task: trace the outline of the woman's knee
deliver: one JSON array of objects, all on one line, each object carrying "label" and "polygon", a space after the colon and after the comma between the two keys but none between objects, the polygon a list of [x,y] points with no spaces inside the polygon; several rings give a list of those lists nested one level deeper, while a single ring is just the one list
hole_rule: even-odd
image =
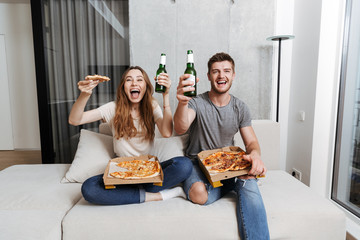
[{"label": "woman's knee", "polygon": [[208,198],[208,195],[207,190],[204,183],[202,182],[195,182],[191,187],[189,191],[189,197],[192,202],[198,204],[203,205],[207,202]]},{"label": "woman's knee", "polygon": [[85,200],[91,203],[97,202],[95,200],[97,195],[99,195],[96,192],[96,187],[98,179],[97,175],[88,179],[82,184],[81,191],[83,196]]},{"label": "woman's knee", "polygon": [[92,197],[91,197],[92,195],[89,187],[86,181],[82,184],[81,191],[82,195],[86,201],[91,202]]},{"label": "woman's knee", "polygon": [[174,164],[178,166],[179,170],[180,174],[186,177],[185,178],[189,177],[192,171],[193,167],[192,161],[188,158],[183,156],[179,157],[177,157],[173,158]]}]

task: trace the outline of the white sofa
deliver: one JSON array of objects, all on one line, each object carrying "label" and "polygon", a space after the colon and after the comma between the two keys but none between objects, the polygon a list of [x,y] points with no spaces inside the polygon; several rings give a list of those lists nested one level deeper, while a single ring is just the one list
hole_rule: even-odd
[{"label": "white sofa", "polygon": [[[96,172],[102,170],[112,153],[111,137],[102,134],[82,131],[78,149],[73,164],[27,165],[18,165],[7,168],[0,172],[0,239],[30,239],[43,240],[62,239],[66,240],[97,239],[239,239],[236,219],[234,193],[230,193],[223,198],[209,206],[196,205],[182,198],[176,198],[166,201],[117,206],[99,206],[90,204],[83,199],[80,190],[82,181]],[[331,201],[319,196],[308,187],[284,171],[279,170],[279,125],[271,121],[263,120],[252,121],[261,146],[263,159],[269,170],[265,178],[259,180],[259,185],[266,208],[271,239],[345,239],[345,215]],[[175,136],[168,139],[156,138],[153,154],[165,158],[182,152],[184,137]],[[88,165],[92,165],[93,169],[84,167],[85,156],[90,159]],[[102,146],[103,153],[94,153],[96,146]],[[236,136],[235,145],[242,146],[240,137]],[[90,142],[86,140],[92,135],[97,137]],[[101,164],[95,162],[102,158]],[[85,168],[87,172],[81,172]],[[94,158],[89,157],[90,153]]]}]

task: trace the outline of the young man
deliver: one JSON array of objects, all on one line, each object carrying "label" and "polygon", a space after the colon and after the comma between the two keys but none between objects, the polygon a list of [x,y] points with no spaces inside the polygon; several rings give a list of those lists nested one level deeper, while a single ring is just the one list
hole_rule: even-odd
[{"label": "young man", "polygon": [[[236,211],[237,215],[239,232],[241,239],[269,239],[269,234],[265,209],[258,187],[256,175],[265,175],[266,169],[261,159],[258,141],[251,125],[251,117],[248,107],[240,100],[229,93],[233,81],[235,77],[235,65],[233,59],[227,53],[217,53],[208,60],[208,79],[211,84],[211,90],[192,98],[184,96],[184,92],[195,90],[191,85],[191,80],[184,80],[189,77],[187,73],[180,77],[177,89],[177,98],[179,102],[174,117],[174,127],[176,132],[180,134],[189,133],[189,144],[186,150],[186,155],[193,160],[193,170],[191,175],[184,183],[184,190],[189,200],[196,204],[207,205],[212,203],[219,199],[230,191],[234,190],[237,195],[237,206]],[[196,159],[198,153],[202,151],[230,146],[234,145],[234,136],[239,130],[245,145],[247,154],[244,158],[252,163],[251,169],[248,175],[222,181],[223,187],[213,188],[199,168],[198,162]]]}]

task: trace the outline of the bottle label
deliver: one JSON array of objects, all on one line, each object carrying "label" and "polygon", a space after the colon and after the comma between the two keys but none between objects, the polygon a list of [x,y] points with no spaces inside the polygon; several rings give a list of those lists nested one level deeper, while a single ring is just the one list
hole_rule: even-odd
[{"label": "bottle label", "polygon": [[193,86],[194,88],[196,81],[195,82],[195,77],[196,76],[192,75],[190,77],[185,80],[191,80],[193,82],[191,86]]},{"label": "bottle label", "polygon": [[194,59],[193,54],[188,54],[187,57],[187,62],[190,63],[194,63]]},{"label": "bottle label", "polygon": [[162,55],[160,58],[160,64],[165,65],[166,65],[166,55]]}]

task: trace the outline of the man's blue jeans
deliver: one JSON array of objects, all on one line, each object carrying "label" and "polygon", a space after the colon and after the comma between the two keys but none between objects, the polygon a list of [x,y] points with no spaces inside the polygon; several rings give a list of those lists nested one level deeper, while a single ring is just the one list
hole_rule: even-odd
[{"label": "man's blue jeans", "polygon": [[83,184],[81,190],[84,198],[90,203],[104,205],[117,205],[139,203],[144,202],[145,198],[145,192],[158,192],[162,190],[176,186],[190,176],[192,169],[192,164],[190,159],[186,157],[176,157],[161,163],[164,175],[164,178],[162,186],[157,186],[151,183],[130,185],[117,185],[115,189],[105,189],[103,181],[103,175],[97,175],[86,180]]},{"label": "man's blue jeans", "polygon": [[237,200],[236,203],[236,210],[239,234],[242,240],[248,239],[252,240],[253,239],[259,240],[264,239],[270,239],[265,208],[262,199],[257,183],[257,179],[253,179],[245,180],[234,178],[221,181],[223,185],[222,187],[213,188],[206,178],[206,177],[202,172],[197,161],[193,161],[193,170],[189,178],[184,181],[184,190],[189,200],[189,191],[192,185],[196,182],[202,182],[205,184],[208,194],[208,201],[203,205],[208,205],[216,201],[231,191],[235,191]]}]

